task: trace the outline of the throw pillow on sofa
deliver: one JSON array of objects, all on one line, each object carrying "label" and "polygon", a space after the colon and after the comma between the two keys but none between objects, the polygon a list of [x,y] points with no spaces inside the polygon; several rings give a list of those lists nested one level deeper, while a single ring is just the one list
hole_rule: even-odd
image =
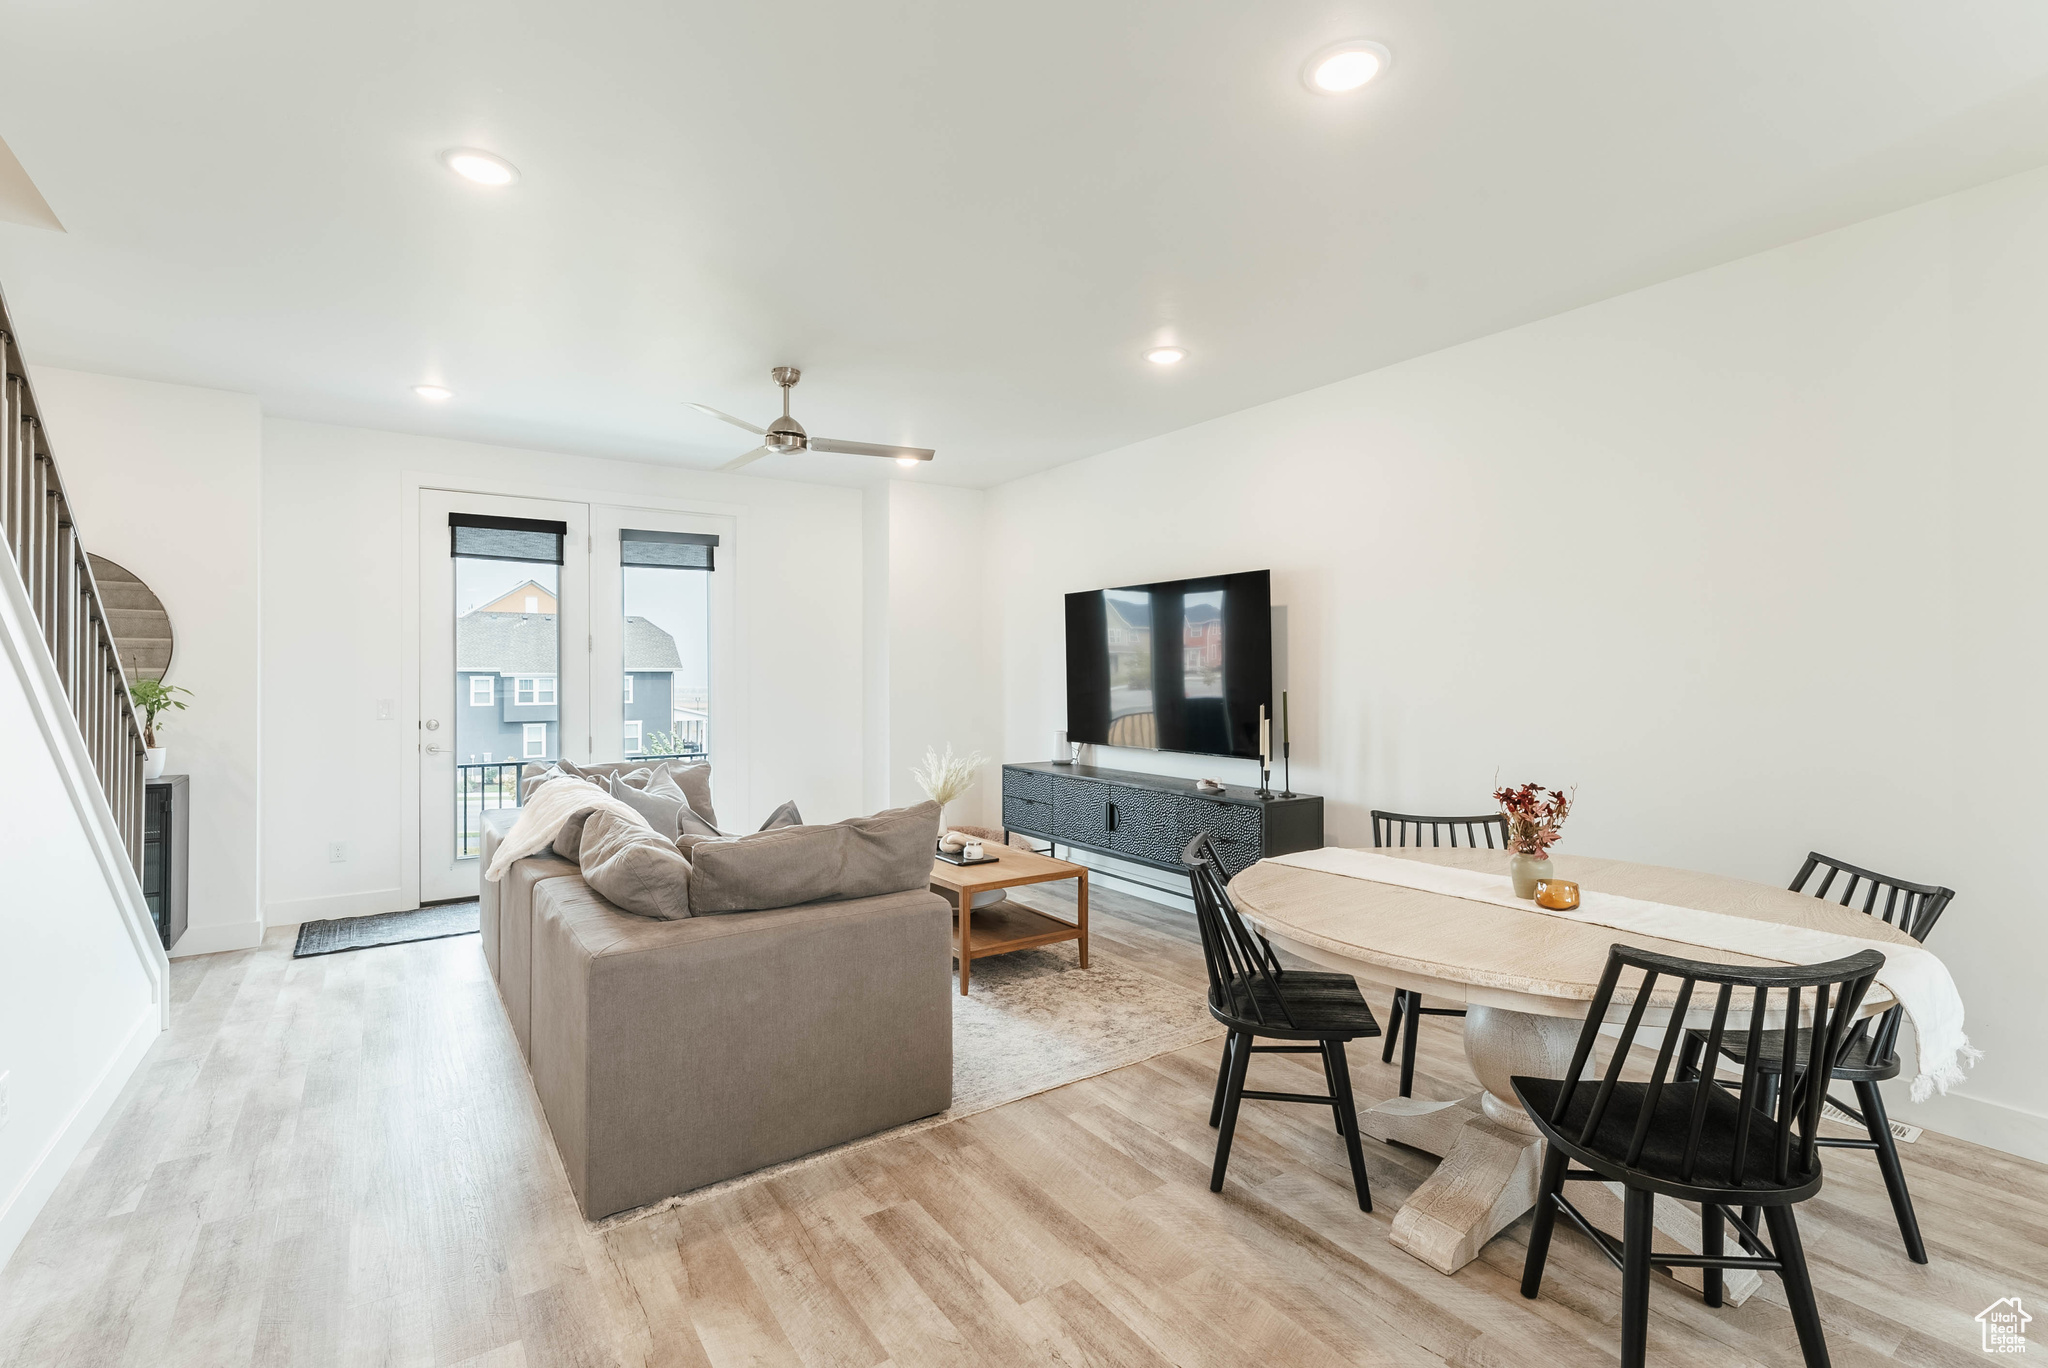
[{"label": "throw pillow on sofa", "polygon": [[608,779],[608,789],[611,795],[639,813],[656,833],[672,841],[676,838],[680,827],[679,816],[688,809],[680,791],[666,785],[658,789],[632,785],[629,781],[630,776],[615,774]]},{"label": "throw pillow on sofa", "polygon": [[627,786],[641,791],[656,792],[674,791],[669,796],[678,797],[708,825],[715,830],[717,819],[711,796],[711,765],[707,762],[684,764],[677,762],[663,762],[649,766],[643,766],[615,776]]},{"label": "throw pillow on sofa", "polygon": [[[699,820],[693,820],[693,814],[686,807],[680,815],[678,830],[675,839],[679,849],[688,858],[697,843],[707,839],[736,839],[734,835],[729,835]],[[793,800],[787,800],[772,812],[759,829],[764,832],[774,828],[803,825],[802,818]]]},{"label": "throw pillow on sofa", "polygon": [[691,866],[674,845],[645,826],[632,822],[613,811],[592,811],[582,829],[578,863],[586,884],[623,911],[654,919],[677,920],[693,915],[690,902]]},{"label": "throw pillow on sofa", "polygon": [[554,761],[546,768],[536,765],[523,766],[520,785],[522,801],[530,797],[540,784],[558,778],[568,777],[600,785],[602,781],[565,759]]},{"label": "throw pillow on sofa", "polygon": [[692,913],[698,915],[778,908],[825,900],[844,900],[928,888],[941,808],[928,802],[829,825],[773,827],[747,836],[698,840],[690,845]]}]

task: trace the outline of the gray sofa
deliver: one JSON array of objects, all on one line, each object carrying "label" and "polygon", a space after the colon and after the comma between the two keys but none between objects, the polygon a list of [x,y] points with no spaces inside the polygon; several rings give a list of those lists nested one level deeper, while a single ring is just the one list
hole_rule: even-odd
[{"label": "gray sofa", "polygon": [[[580,1206],[590,1219],[614,1214],[942,1111],[950,1104],[952,1075],[951,908],[926,889],[773,910],[660,921],[624,913],[589,888],[575,864],[547,854],[518,861],[501,882],[481,884],[483,949]],[[483,867],[518,813],[485,813]]]}]

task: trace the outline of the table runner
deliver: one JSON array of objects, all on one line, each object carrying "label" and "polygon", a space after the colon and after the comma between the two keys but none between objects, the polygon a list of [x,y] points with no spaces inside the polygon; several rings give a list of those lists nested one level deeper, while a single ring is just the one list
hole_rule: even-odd
[{"label": "table runner", "polygon": [[1885,942],[1582,889],[1580,907],[1568,910],[1549,909],[1513,895],[1511,881],[1505,876],[1395,858],[1363,850],[1329,847],[1270,859],[1272,863],[1466,899],[1789,964],[1822,963],[1874,948],[1887,958],[1875,977],[1903,1007],[1915,1026],[1919,1070],[1910,1090],[1915,1102],[1963,1081],[1963,1068],[1982,1058],[1963,1033],[1964,1010],[1946,965],[1922,947]]}]

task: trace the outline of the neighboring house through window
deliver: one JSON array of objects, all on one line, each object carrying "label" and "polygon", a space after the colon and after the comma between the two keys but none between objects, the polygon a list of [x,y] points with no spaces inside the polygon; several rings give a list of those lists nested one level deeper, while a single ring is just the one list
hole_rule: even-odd
[{"label": "neighboring house through window", "polygon": [[523,727],[524,758],[545,758],[547,750],[547,725],[543,723],[526,723]]},{"label": "neighboring house through window", "polygon": [[643,741],[643,725],[641,719],[625,720],[624,727],[624,747],[627,755],[635,755],[641,752]]},{"label": "neighboring house through window", "polygon": [[515,704],[519,706],[550,706],[556,703],[556,679],[551,676],[520,676],[515,678]]},{"label": "neighboring house through window", "polygon": [[494,676],[478,674],[470,676],[469,704],[473,706],[490,706],[494,704]]}]

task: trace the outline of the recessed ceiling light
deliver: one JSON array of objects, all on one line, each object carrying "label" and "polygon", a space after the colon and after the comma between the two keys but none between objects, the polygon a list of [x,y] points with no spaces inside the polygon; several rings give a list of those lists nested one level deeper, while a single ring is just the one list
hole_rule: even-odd
[{"label": "recessed ceiling light", "polygon": [[895,462],[900,466],[907,468],[914,468],[921,463],[914,457],[898,457]]},{"label": "recessed ceiling light", "polygon": [[1166,366],[1174,365],[1185,359],[1187,353],[1185,349],[1175,346],[1167,346],[1149,350],[1145,354],[1145,359],[1157,365]]},{"label": "recessed ceiling light", "polygon": [[452,397],[452,391],[442,386],[430,384],[422,384],[414,387],[413,392],[422,399],[437,402],[446,401]]},{"label": "recessed ceiling light", "polygon": [[475,149],[457,148],[443,153],[441,159],[450,170],[470,181],[487,186],[498,187],[509,185],[518,180],[519,171],[507,161],[491,153]]},{"label": "recessed ceiling light", "polygon": [[1323,94],[1345,93],[1359,89],[1380,75],[1390,63],[1391,55],[1384,45],[1364,40],[1348,40],[1324,48],[1311,57],[1302,70],[1304,83],[1313,91]]}]

